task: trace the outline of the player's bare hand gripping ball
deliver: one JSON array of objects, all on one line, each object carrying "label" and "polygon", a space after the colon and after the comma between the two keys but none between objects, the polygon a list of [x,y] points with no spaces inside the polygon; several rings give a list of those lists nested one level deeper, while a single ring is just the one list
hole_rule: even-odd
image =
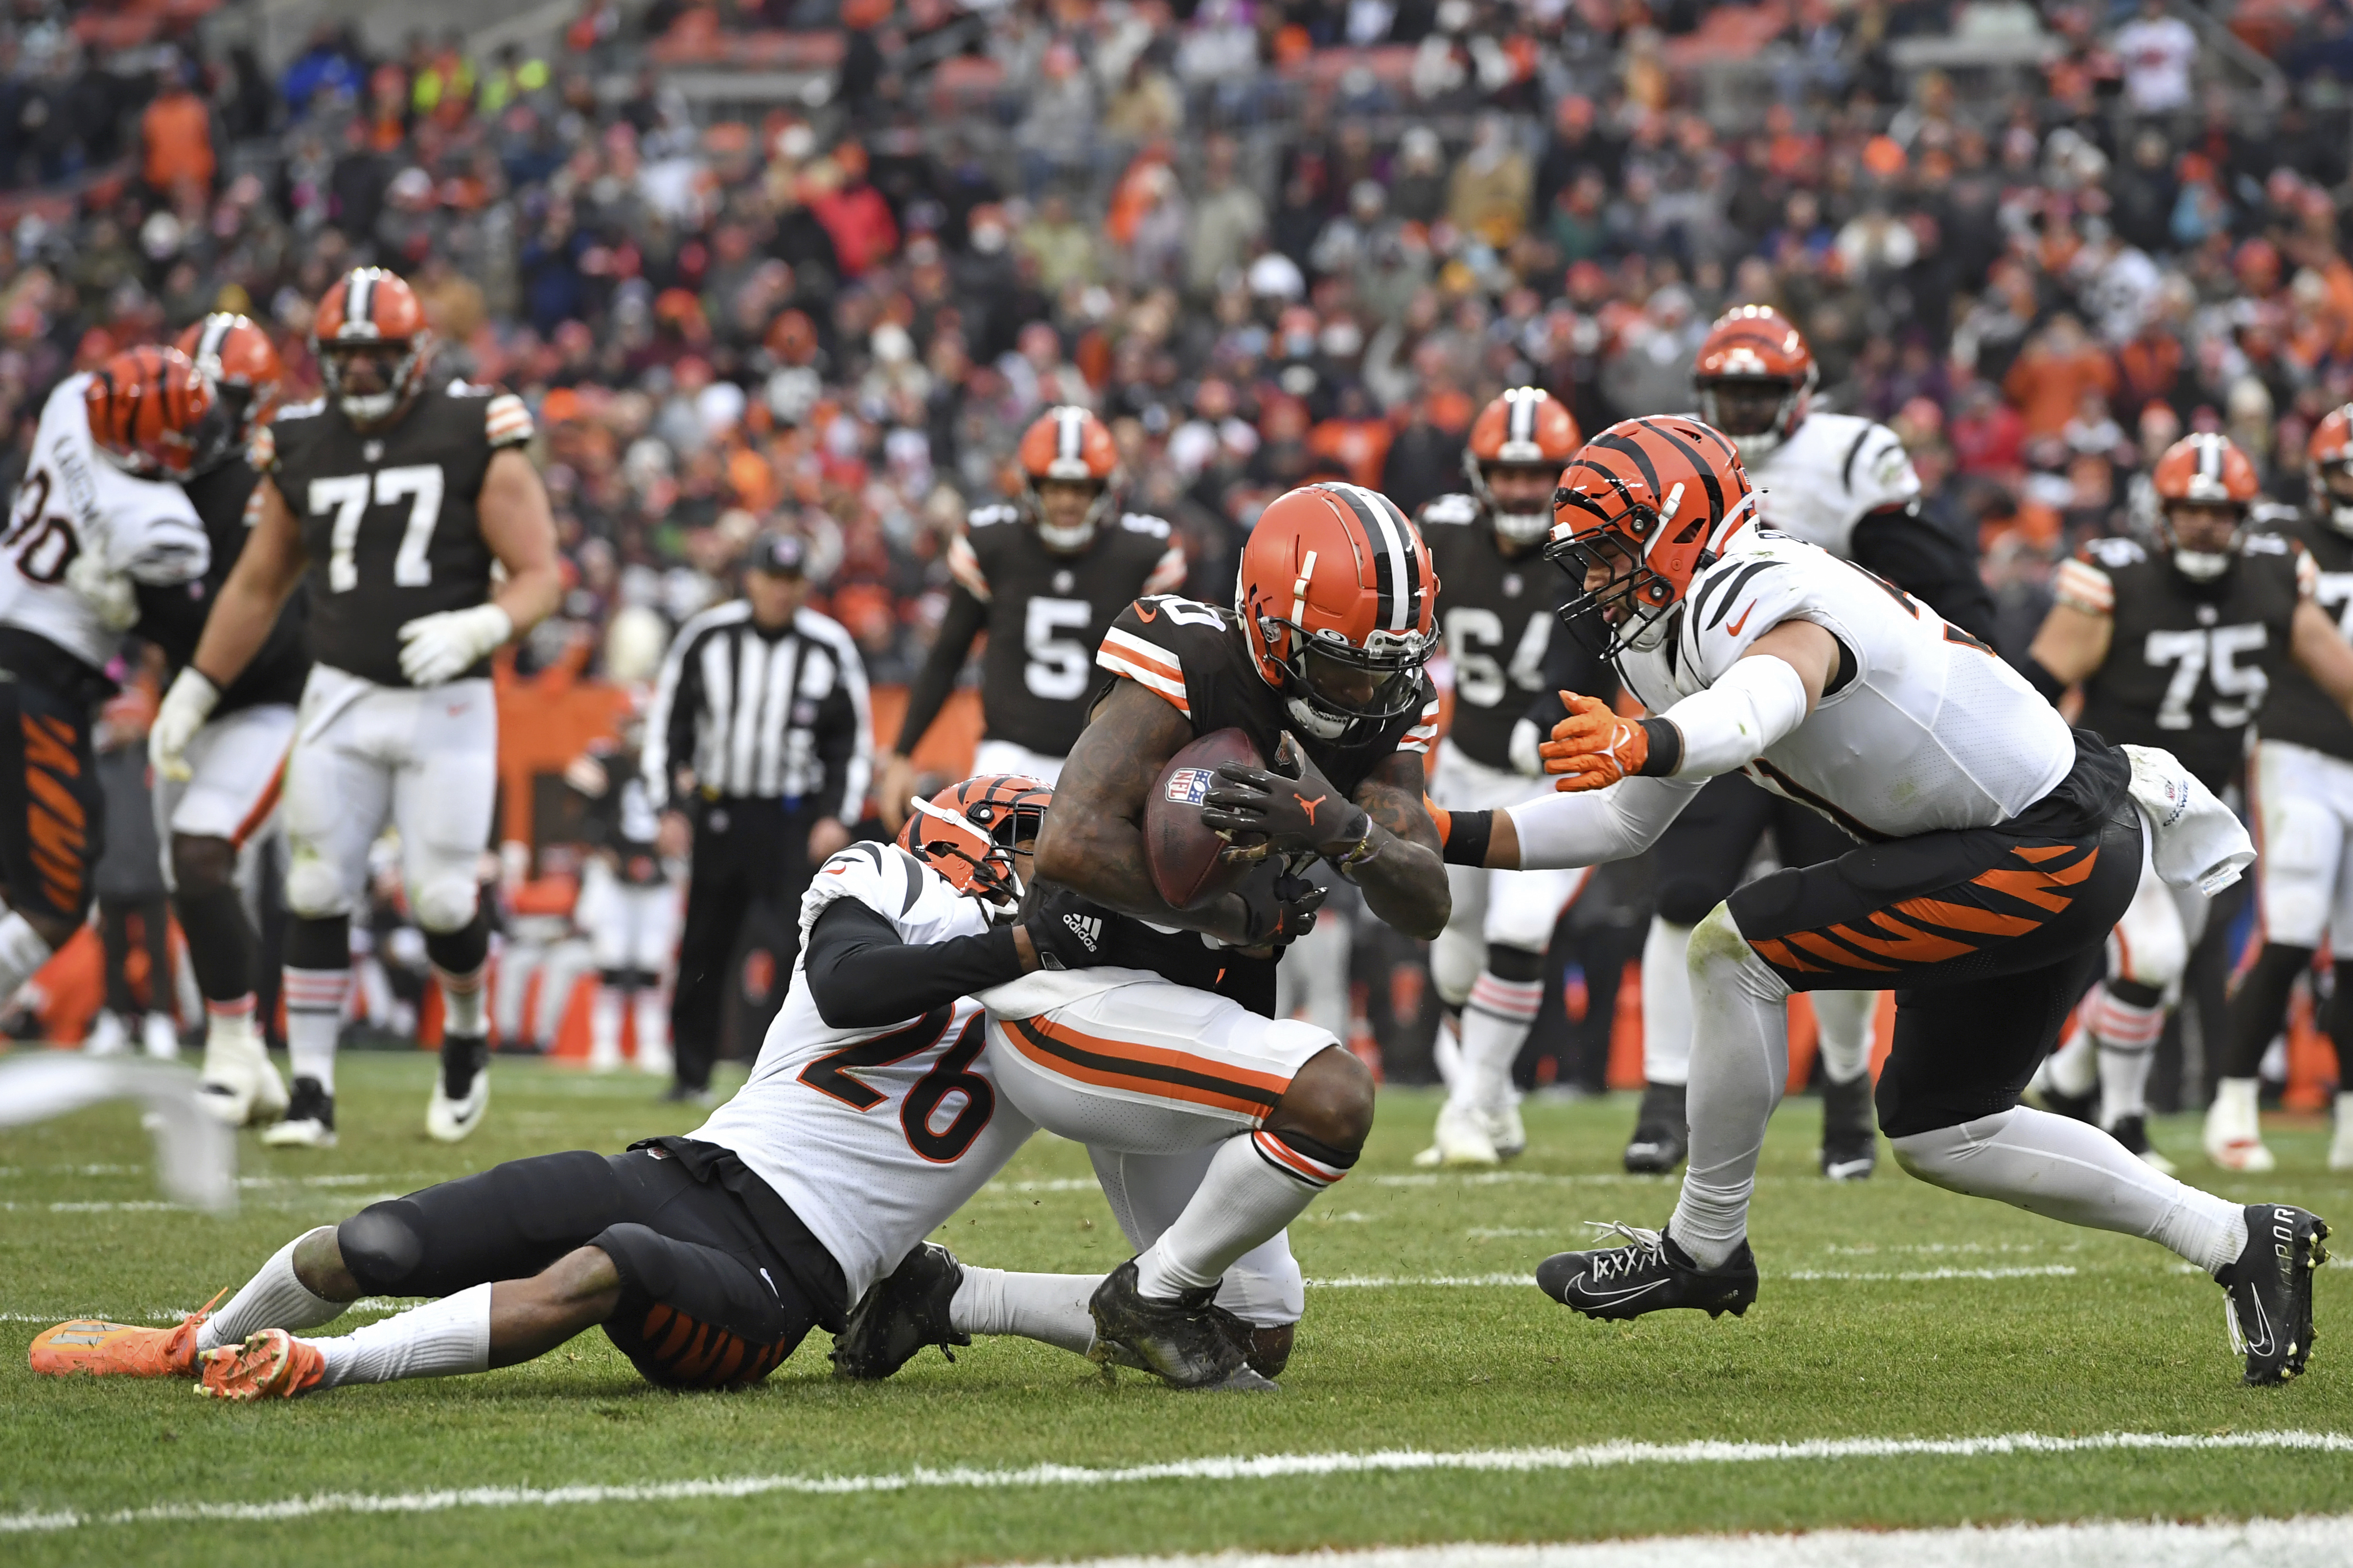
[{"label": "player's bare hand gripping ball", "polygon": [[436,613],[410,620],[399,627],[401,668],[410,683],[419,687],[436,687],[459,676],[513,636],[514,625],[505,610],[488,603],[468,609]]},{"label": "player's bare hand gripping ball", "polygon": [[1369,815],[1327,781],[1287,731],[1278,747],[1273,771],[1229,761],[1219,767],[1219,783],[1207,794],[1200,821],[1223,832],[1263,835],[1265,842],[1236,847],[1226,853],[1229,859],[1258,860],[1275,849],[1301,851],[1333,857],[1345,856],[1364,840],[1369,823]]}]

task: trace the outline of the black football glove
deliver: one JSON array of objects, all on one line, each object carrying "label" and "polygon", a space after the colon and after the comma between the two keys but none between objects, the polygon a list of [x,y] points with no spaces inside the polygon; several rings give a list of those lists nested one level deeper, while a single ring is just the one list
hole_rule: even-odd
[{"label": "black football glove", "polygon": [[1248,911],[1245,940],[1238,945],[1247,948],[1282,947],[1313,931],[1319,910],[1330,889],[1288,870],[1272,868],[1273,875],[1254,874],[1237,891]]},{"label": "black football glove", "polygon": [[1369,815],[1327,781],[1287,731],[1278,746],[1274,771],[1230,762],[1219,765],[1218,783],[1207,793],[1199,820],[1221,833],[1262,836],[1262,840],[1229,847],[1223,854],[1228,860],[1259,860],[1276,850],[1311,853],[1329,858],[1345,857],[1363,841],[1369,826]]},{"label": "black football glove", "polygon": [[1041,970],[1076,970],[1109,963],[1105,953],[1112,939],[1115,916],[1108,910],[1069,889],[1057,885],[1040,884],[1038,895],[1020,921],[1039,955]]}]

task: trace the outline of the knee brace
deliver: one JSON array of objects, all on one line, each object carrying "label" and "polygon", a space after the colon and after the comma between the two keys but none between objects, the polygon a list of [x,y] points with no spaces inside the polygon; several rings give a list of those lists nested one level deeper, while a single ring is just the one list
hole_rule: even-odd
[{"label": "knee brace", "polygon": [[795,1282],[716,1248],[675,1240],[638,1223],[610,1226],[590,1243],[607,1254],[623,1280],[620,1302],[604,1326],[608,1337],[649,1381],[665,1387],[706,1389],[741,1387],[758,1382],[794,1352],[816,1319]]},{"label": "knee brace", "polygon": [[170,845],[174,895],[182,899],[195,900],[226,890],[234,893],[237,861],[237,847],[226,838],[174,834]]},{"label": "knee brace", "polygon": [[457,928],[448,930],[427,930],[423,936],[427,958],[439,972],[451,976],[467,976],[481,971],[489,953],[489,923],[478,908],[474,915]]},{"label": "knee brace", "polygon": [[296,917],[289,922],[283,943],[283,963],[288,968],[317,971],[349,968],[351,958],[348,915],[336,915],[326,917]]},{"label": "knee brace", "polygon": [[374,1204],[337,1226],[337,1243],[344,1266],[364,1294],[414,1295],[407,1286],[423,1259],[424,1243],[418,1226],[420,1215],[415,1204],[405,1198]]},{"label": "knee brace", "polygon": [[1431,943],[1430,962],[1433,987],[1445,1005],[1459,1009],[1467,1000],[1476,982],[1485,950],[1480,931],[1473,926],[1460,927],[1451,922]]},{"label": "knee brace", "polygon": [[1492,943],[1486,949],[1485,968],[1499,980],[1517,984],[1535,982],[1544,978],[1544,952]]},{"label": "knee brace", "polygon": [[445,870],[429,873],[409,889],[410,902],[420,928],[429,935],[459,932],[474,920],[479,905],[480,887],[470,868],[463,870]]},{"label": "knee brace", "polygon": [[312,851],[296,851],[286,873],[285,896],[289,911],[298,917],[315,920],[348,916],[356,905],[356,897],[341,870]]}]

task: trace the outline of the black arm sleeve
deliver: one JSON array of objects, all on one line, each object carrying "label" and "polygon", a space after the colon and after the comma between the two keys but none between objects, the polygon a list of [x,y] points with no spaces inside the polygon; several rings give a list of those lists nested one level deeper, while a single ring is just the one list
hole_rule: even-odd
[{"label": "black arm sleeve", "polygon": [[1855,562],[1929,605],[1943,618],[1991,647],[1997,636],[1996,615],[1990,595],[1978,574],[1974,549],[1920,512],[1916,504],[1871,512],[1858,522],[1852,536],[1852,550]]},{"label": "black arm sleeve", "polygon": [[682,809],[690,804],[673,798],[676,776],[681,768],[693,768],[697,760],[696,733],[704,705],[699,647],[690,647],[681,662],[667,724],[665,777],[648,781],[659,798]]},{"label": "black arm sleeve", "polygon": [[902,756],[910,754],[949,697],[973,643],[985,626],[988,607],[960,584],[953,588],[937,637],[911,689],[908,705],[894,751]]},{"label": "black arm sleeve", "polygon": [[818,818],[832,817],[855,823],[856,815],[844,816],[848,773],[858,744],[858,713],[846,686],[839,679],[821,704],[811,731],[816,752],[824,766],[824,781],[818,791],[804,802]]},{"label": "black arm sleeve", "polygon": [[1022,969],[1011,926],[932,944],[906,944],[887,920],[866,905],[847,897],[837,899],[814,922],[806,952],[806,971],[817,1008],[826,1024],[836,1028],[873,1027],[904,1020],[1020,976]]}]

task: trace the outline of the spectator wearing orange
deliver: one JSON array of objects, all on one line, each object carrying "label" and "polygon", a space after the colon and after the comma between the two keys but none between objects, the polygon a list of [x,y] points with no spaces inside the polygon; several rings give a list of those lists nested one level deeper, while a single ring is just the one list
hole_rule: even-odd
[{"label": "spectator wearing orange", "polygon": [[2003,380],[2003,393],[2020,413],[2029,437],[2060,435],[2074,415],[2084,392],[2091,389],[2113,399],[2120,386],[2116,365],[2105,350],[2091,341],[2075,317],[2063,312],[2029,343]]},{"label": "spectator wearing orange", "polygon": [[1311,452],[1345,468],[1353,483],[1377,489],[1393,435],[1391,425],[1375,411],[1362,386],[1351,383],[1339,388],[1333,415],[1314,426],[1306,442]]},{"label": "spectator wearing orange", "polygon": [[217,170],[209,108],[193,89],[185,68],[171,76],[141,116],[142,174],[146,184],[160,195],[169,195],[188,185],[209,195]]}]

